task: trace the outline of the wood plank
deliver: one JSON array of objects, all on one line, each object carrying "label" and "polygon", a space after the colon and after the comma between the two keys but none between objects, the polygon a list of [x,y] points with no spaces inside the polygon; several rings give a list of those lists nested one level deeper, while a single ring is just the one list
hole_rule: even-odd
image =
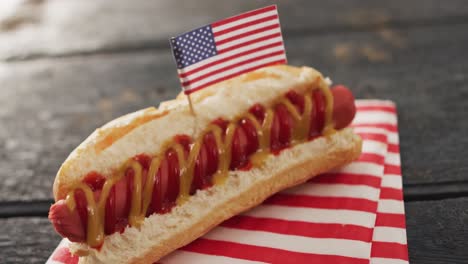
[{"label": "wood plank", "polygon": [[468,181],[446,181],[444,182],[423,183],[409,184],[405,184],[404,189],[404,197],[405,201],[415,201],[434,200],[438,200],[451,198],[468,197]]},{"label": "wood plank", "polygon": [[6,202],[4,201],[0,202],[0,218],[15,217],[23,217],[30,216],[34,217],[36,216],[47,217],[49,212],[50,207],[54,202],[52,199],[51,200],[35,201],[16,201]]},{"label": "wood plank", "polygon": [[409,249],[410,263],[425,263],[429,264],[436,263],[445,263],[449,264],[468,263],[468,239],[468,229],[466,225],[468,218],[468,198],[461,198],[457,199],[450,199],[438,201],[412,202],[405,205],[407,224],[407,232]]},{"label": "wood plank", "polygon": [[0,250],[2,263],[44,263],[60,241],[61,237],[56,234],[47,218],[35,218],[14,218],[0,219]]},{"label": "wood plank", "polygon": [[[468,41],[467,25],[423,27],[400,30],[386,29],[380,32],[358,32],[301,38],[287,39],[288,55],[291,65],[312,65],[334,79],[335,83],[347,83],[354,91],[357,98],[388,98],[398,102],[404,181],[410,184],[462,181],[468,180],[467,140],[468,123],[464,122],[468,101],[464,100],[468,94],[468,66],[463,55]],[[0,176],[4,180],[0,187],[0,201],[37,199],[42,200],[51,199],[51,194],[53,178],[61,163],[71,151],[97,127],[114,118],[129,112],[153,105],[175,96],[179,91],[172,58],[168,50],[164,50],[67,58],[0,64],[0,106],[0,121],[4,129],[0,129]]]},{"label": "wood plank", "polygon": [[[404,198],[405,202],[427,201],[459,198],[468,197],[468,182],[443,182],[423,184],[406,184],[404,188]],[[13,217],[34,217],[38,216],[47,218],[50,206],[54,202],[53,198],[48,200],[20,201],[0,201],[0,218]]]},{"label": "wood plank", "polygon": [[[19,5],[17,12],[0,12],[0,59],[16,59],[65,54],[128,49],[166,47],[168,38],[173,35],[188,30],[197,25],[203,25],[245,11],[266,5],[260,1],[230,1],[220,5],[217,0],[192,1],[188,0],[176,1],[114,0],[111,4],[100,1],[69,1],[58,0],[40,1],[24,1],[29,4]],[[308,33],[322,33],[354,30],[377,27],[387,24],[406,25],[410,24],[455,23],[468,20],[468,6],[464,0],[445,1],[443,5],[437,0],[421,0],[409,2],[404,0],[379,2],[368,0],[338,1],[340,0],[318,1],[297,0],[293,3],[289,1],[278,1],[284,33],[288,35]]]},{"label": "wood plank", "polygon": [[[468,230],[465,225],[468,220],[468,198],[460,198],[435,201],[411,202],[405,205],[407,217],[407,231],[409,248],[410,262],[414,264],[423,263],[468,263],[468,253],[466,249],[468,245]],[[16,218],[0,219],[0,249],[3,263],[44,263],[60,240],[59,236],[55,234],[52,227],[46,218],[31,217],[33,218]]]}]

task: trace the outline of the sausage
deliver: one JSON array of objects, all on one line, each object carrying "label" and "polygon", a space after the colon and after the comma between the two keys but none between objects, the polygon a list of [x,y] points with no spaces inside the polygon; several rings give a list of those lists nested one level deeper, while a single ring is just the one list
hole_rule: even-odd
[{"label": "sausage", "polygon": [[85,241],[86,236],[84,231],[82,222],[78,213],[78,210],[70,210],[63,199],[58,201],[52,205],[49,211],[49,220],[52,222],[55,229],[58,233],[64,237],[67,237],[70,241],[75,242],[81,242]]},{"label": "sausage", "polygon": [[351,91],[346,87],[342,85],[335,85],[331,90],[332,94],[334,98],[333,107],[333,118],[336,129],[341,129],[349,125],[353,120],[356,113],[355,99]]},{"label": "sausage", "polygon": [[[49,212],[49,218],[57,232],[71,241],[76,242],[84,242],[86,239],[86,232],[78,211],[76,210],[71,211],[66,205],[64,200],[60,200],[52,205]],[[334,127],[337,129],[341,129],[349,125],[355,116],[356,110],[354,102],[354,97],[351,91],[346,87],[342,85],[337,85],[330,90],[334,98],[333,109],[333,115]],[[116,184],[115,191],[115,214],[118,219],[124,219],[126,213],[128,216],[129,196],[127,189],[128,181],[124,178]],[[233,157],[232,163],[243,163],[239,158]],[[244,135],[244,138],[253,138],[248,134],[250,136]],[[235,153],[240,152],[245,154],[244,151],[239,150]],[[245,149],[248,144],[244,144],[245,146],[241,149]],[[123,228],[124,226],[115,229],[119,230]]]}]

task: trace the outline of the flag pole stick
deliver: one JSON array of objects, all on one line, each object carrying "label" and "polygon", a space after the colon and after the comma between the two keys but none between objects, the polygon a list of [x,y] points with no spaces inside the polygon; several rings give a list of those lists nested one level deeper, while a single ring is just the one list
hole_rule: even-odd
[{"label": "flag pole stick", "polygon": [[198,120],[193,104],[192,99],[190,95],[190,93],[189,92],[186,96],[188,100],[190,112],[193,115],[194,119],[194,134],[198,133],[197,132],[198,124]]},{"label": "flag pole stick", "polygon": [[192,100],[190,94],[186,94],[186,96],[188,100],[190,111],[193,116],[196,117],[196,113],[194,108],[193,105]]}]

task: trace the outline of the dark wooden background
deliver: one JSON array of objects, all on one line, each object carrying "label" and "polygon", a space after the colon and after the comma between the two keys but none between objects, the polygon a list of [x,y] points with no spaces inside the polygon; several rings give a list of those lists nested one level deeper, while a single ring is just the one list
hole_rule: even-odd
[{"label": "dark wooden background", "polygon": [[[57,169],[69,153],[97,127],[120,115],[159,103],[179,93],[179,86],[167,39],[173,35],[227,16],[272,3],[268,1],[222,1],[215,0],[193,1],[154,1],[28,0],[9,11],[0,4],[0,263],[43,263],[60,240],[47,220],[47,212],[52,200],[52,183]],[[314,66],[337,83],[349,84],[358,98],[393,99],[398,104],[408,242],[411,263],[468,263],[468,16],[468,0],[375,1],[367,0],[288,1],[277,1],[290,64]]]}]

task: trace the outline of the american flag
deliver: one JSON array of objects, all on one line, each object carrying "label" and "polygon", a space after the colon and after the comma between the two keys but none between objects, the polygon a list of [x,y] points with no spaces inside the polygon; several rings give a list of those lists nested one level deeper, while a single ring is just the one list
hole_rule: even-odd
[{"label": "american flag", "polygon": [[178,74],[183,88],[186,94],[196,91],[216,83],[259,68],[271,65],[287,63],[276,4],[251,11],[204,26],[170,39],[171,44],[178,70]]}]

